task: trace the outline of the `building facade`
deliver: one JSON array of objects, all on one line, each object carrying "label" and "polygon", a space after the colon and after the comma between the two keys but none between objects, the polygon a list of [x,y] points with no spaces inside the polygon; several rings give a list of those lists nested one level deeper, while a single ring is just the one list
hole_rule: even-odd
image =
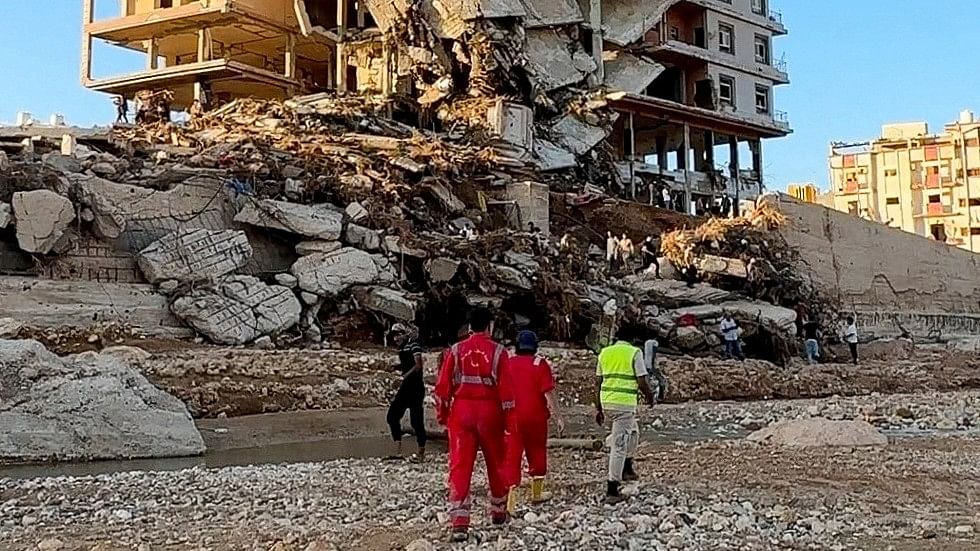
[{"label": "building facade", "polygon": [[946,125],[942,134],[930,134],[927,123],[888,124],[882,127],[882,136],[870,142],[851,144],[834,143],[830,150],[830,174],[835,209],[882,223],[975,252],[980,252],[980,125],[971,112],[962,112],[957,122]]},{"label": "building facade", "polygon": [[[762,140],[786,136],[791,132],[786,114],[775,108],[774,89],[789,82],[785,61],[775,59],[774,40],[787,34],[781,15],[769,9],[768,0],[689,0],[677,2],[661,2],[662,16],[634,43],[623,41],[614,27],[605,37],[606,58],[614,51],[625,47],[656,63],[660,69],[655,78],[642,89],[630,91],[613,104],[625,114],[619,122],[618,145],[627,164],[621,171],[646,180],[654,179],[651,191],[666,183],[677,197],[684,197],[685,210],[723,195],[738,201],[756,199],[764,187]],[[602,9],[616,8],[621,2],[603,2]]]}]

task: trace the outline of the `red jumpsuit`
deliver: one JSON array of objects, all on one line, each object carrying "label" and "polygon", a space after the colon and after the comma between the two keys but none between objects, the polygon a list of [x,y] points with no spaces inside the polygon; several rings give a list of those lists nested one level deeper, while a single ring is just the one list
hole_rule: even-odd
[{"label": "red jumpsuit", "polygon": [[506,469],[509,486],[518,486],[521,481],[522,458],[526,456],[528,464],[528,474],[532,477],[544,477],[547,473],[547,451],[548,425],[550,416],[545,395],[555,388],[551,367],[545,359],[536,355],[518,355],[510,359],[510,377],[514,388],[515,404],[515,428],[506,435]]},{"label": "red jumpsuit", "polygon": [[485,333],[475,333],[465,340],[453,346],[445,355],[434,392],[439,423],[447,425],[449,441],[449,500],[451,523],[454,528],[469,527],[471,502],[470,493],[471,479],[478,449],[483,452],[490,492],[491,515],[496,519],[506,515],[506,501],[509,487],[502,471],[505,454],[504,433],[510,411],[514,405],[509,374],[509,354],[503,346],[495,342]]}]

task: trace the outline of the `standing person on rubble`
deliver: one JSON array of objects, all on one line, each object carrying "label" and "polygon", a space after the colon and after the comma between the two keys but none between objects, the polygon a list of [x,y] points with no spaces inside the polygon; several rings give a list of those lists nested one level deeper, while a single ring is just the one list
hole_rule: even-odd
[{"label": "standing person on rubble", "polygon": [[416,328],[397,323],[391,330],[400,347],[398,355],[399,361],[397,368],[402,374],[402,379],[398,390],[390,405],[386,418],[396,449],[396,458],[402,458],[402,437],[401,420],[407,410],[410,414],[410,422],[416,438],[419,452],[410,459],[414,462],[424,462],[427,437],[424,416],[424,401],[425,397],[424,370],[421,347],[418,340],[418,333]]},{"label": "standing person on rubble", "polygon": [[634,467],[634,459],[639,440],[639,426],[637,420],[638,395],[642,394],[649,405],[654,405],[654,395],[647,380],[647,372],[642,351],[630,343],[631,334],[622,327],[616,333],[617,341],[600,352],[597,368],[596,402],[596,423],[604,427],[607,412],[611,421],[610,450],[605,501],[610,505],[620,503],[626,499],[621,492],[622,482],[638,480]]},{"label": "standing person on rubble", "polygon": [[113,102],[116,107],[117,117],[115,122],[118,123],[128,124],[128,101],[125,96],[121,95],[114,96]]},{"label": "standing person on rubble", "polygon": [[857,349],[859,340],[856,325],[856,321],[854,315],[849,315],[846,320],[846,324],[843,335],[843,340],[847,343],[851,356],[854,366],[858,364],[858,349]]},{"label": "standing person on rubble", "polygon": [[627,269],[630,269],[630,264],[635,252],[635,245],[625,232],[619,242],[619,252],[623,266]]},{"label": "standing person on rubble", "polygon": [[739,332],[740,328],[738,322],[734,320],[731,312],[725,311],[720,326],[720,330],[724,342],[725,350],[725,357],[728,359],[736,359],[740,361],[744,361],[745,357],[742,351],[741,346]]},{"label": "standing person on rubble", "polygon": [[619,248],[619,241],[612,235],[611,231],[607,231],[606,250],[606,258],[608,267],[610,271],[614,268],[615,263]]},{"label": "standing person on rubble", "polygon": [[660,243],[652,236],[648,236],[644,241],[641,247],[641,252],[643,263],[643,270],[648,272],[651,267],[655,267],[655,277],[660,278],[660,267],[658,258],[660,253]]},{"label": "standing person on rubble", "polygon": [[461,542],[468,540],[471,506],[470,487],[477,452],[482,451],[486,465],[490,494],[491,522],[496,525],[505,524],[509,519],[507,508],[508,485],[503,466],[505,456],[504,429],[513,430],[514,395],[510,380],[509,354],[504,346],[492,340],[493,316],[491,310],[480,307],[470,312],[470,337],[452,346],[445,356],[435,389],[437,416],[441,425],[447,426],[449,441],[449,499],[452,541]]},{"label": "standing person on rubble", "polygon": [[814,317],[804,321],[803,328],[805,355],[808,364],[814,364],[820,357],[820,348],[819,344],[820,334],[820,322]]},{"label": "standing person on rubble", "polygon": [[551,367],[547,360],[538,353],[538,340],[536,334],[530,331],[522,331],[517,335],[516,354],[509,362],[515,400],[514,425],[505,436],[507,450],[505,464],[506,473],[510,489],[507,504],[508,513],[512,516],[516,513],[519,498],[518,494],[522,475],[522,461],[526,456],[531,483],[530,502],[535,505],[550,500],[551,494],[544,489],[548,466],[547,448],[549,419],[553,419],[558,433],[564,433],[564,424],[557,410],[557,401],[554,395],[555,384]]}]

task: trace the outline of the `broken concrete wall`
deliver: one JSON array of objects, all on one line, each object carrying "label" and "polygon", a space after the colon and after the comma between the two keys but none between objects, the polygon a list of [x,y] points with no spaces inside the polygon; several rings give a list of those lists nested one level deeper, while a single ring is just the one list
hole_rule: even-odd
[{"label": "broken concrete wall", "polygon": [[545,90],[551,90],[577,83],[583,80],[597,68],[594,59],[582,49],[578,42],[561,31],[548,28],[527,30],[526,54],[531,68],[537,76],[538,81]]},{"label": "broken concrete wall", "polygon": [[656,78],[666,70],[663,65],[623,51],[604,51],[603,60],[605,81],[604,85],[611,91],[621,91],[631,93],[643,93]]},{"label": "broken concrete wall", "polygon": [[101,321],[115,321],[130,325],[146,335],[172,337],[186,337],[192,334],[169,310],[166,297],[157,293],[151,285],[141,285],[79,281],[52,281],[33,278],[8,276],[0,279],[0,317],[9,317],[30,325],[42,327],[88,327]]},{"label": "broken concrete wall", "polygon": [[[980,255],[817,205],[797,202],[784,196],[767,195],[761,199],[777,206],[789,220],[779,231],[789,244],[801,251],[799,273],[808,274],[815,286],[838,299],[844,311],[857,311],[859,320],[867,324],[878,321],[891,327],[880,329],[884,334],[891,330],[904,319],[911,326],[925,328],[937,326],[937,317],[946,320],[939,324],[953,332],[968,331],[975,334],[973,315],[980,314]],[[934,321],[911,323],[909,316],[926,316]],[[963,322],[953,320],[960,315],[967,315]]]},{"label": "broken concrete wall", "polygon": [[678,3],[680,0],[603,0],[602,5],[602,22],[603,38],[607,41],[618,46],[624,47],[642,38],[644,34],[658,23],[669,8]]},{"label": "broken concrete wall", "polygon": [[181,281],[197,281],[218,278],[234,272],[244,266],[252,256],[253,252],[244,232],[231,230],[223,231],[195,230],[172,233],[155,242],[139,253],[138,263],[148,282],[155,283],[170,279]]},{"label": "broken concrete wall", "polygon": [[520,182],[507,185],[505,194],[506,199],[516,202],[520,215],[520,229],[526,231],[529,223],[533,223],[545,237],[550,235],[550,193],[548,185],[534,182]]}]

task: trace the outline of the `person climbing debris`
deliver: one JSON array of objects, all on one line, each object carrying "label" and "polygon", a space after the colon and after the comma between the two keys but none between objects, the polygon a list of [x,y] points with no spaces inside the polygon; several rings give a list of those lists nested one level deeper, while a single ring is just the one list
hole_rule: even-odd
[{"label": "person climbing debris", "polygon": [[427,438],[424,411],[425,387],[423,378],[424,368],[422,357],[423,350],[418,341],[418,333],[415,328],[399,323],[392,328],[392,335],[400,345],[397,368],[402,374],[402,379],[398,390],[389,407],[386,418],[396,449],[394,458],[402,458],[402,432],[401,421],[407,410],[410,415],[410,422],[416,438],[418,452],[410,459],[414,462],[424,461]]},{"label": "person climbing debris", "polygon": [[652,236],[648,236],[644,241],[641,247],[641,252],[643,264],[643,270],[649,272],[651,267],[655,268],[655,277],[660,278],[660,266],[658,257],[660,253],[660,243]]},{"label": "person climbing debris", "polygon": [[118,123],[128,124],[128,109],[129,111],[128,101],[125,96],[119,95],[114,97],[113,102],[116,107],[117,117],[115,122]]},{"label": "person climbing debris", "polygon": [[516,354],[509,363],[515,399],[515,418],[514,429],[505,435],[507,454],[505,465],[510,491],[508,495],[508,512],[512,517],[517,510],[522,474],[521,470],[523,458],[527,459],[530,482],[530,504],[538,504],[550,500],[551,494],[545,490],[545,482],[548,470],[548,459],[547,448],[549,420],[554,420],[558,434],[564,433],[564,423],[557,410],[558,403],[554,394],[555,384],[551,366],[545,358],[538,354],[538,340],[536,334],[530,331],[522,331],[517,335]]},{"label": "person climbing debris", "polygon": [[440,424],[447,427],[449,442],[449,509],[452,541],[465,542],[469,534],[471,500],[470,496],[471,482],[477,452],[482,451],[487,470],[487,479],[489,484],[491,522],[496,525],[505,524],[509,519],[507,508],[508,483],[503,467],[505,456],[504,429],[514,432],[514,395],[511,383],[509,354],[504,346],[492,340],[493,324],[493,313],[488,309],[480,307],[470,312],[470,336],[450,348],[442,364],[435,390],[437,417]]},{"label": "person climbing debris", "polygon": [[595,404],[596,408],[595,421],[601,426],[605,425],[607,411],[611,422],[610,448],[606,494],[605,500],[607,504],[618,504],[626,499],[621,490],[622,482],[638,480],[634,465],[634,458],[639,440],[639,428],[636,416],[638,403],[638,395],[642,394],[650,405],[654,405],[654,396],[647,380],[647,372],[642,351],[630,343],[631,334],[622,327],[616,333],[617,341],[600,352],[596,372],[597,378]]},{"label": "person climbing debris", "polygon": [[815,364],[820,357],[820,348],[819,341],[821,333],[820,330],[820,324],[815,317],[804,321],[803,326],[805,356],[808,364]]}]

